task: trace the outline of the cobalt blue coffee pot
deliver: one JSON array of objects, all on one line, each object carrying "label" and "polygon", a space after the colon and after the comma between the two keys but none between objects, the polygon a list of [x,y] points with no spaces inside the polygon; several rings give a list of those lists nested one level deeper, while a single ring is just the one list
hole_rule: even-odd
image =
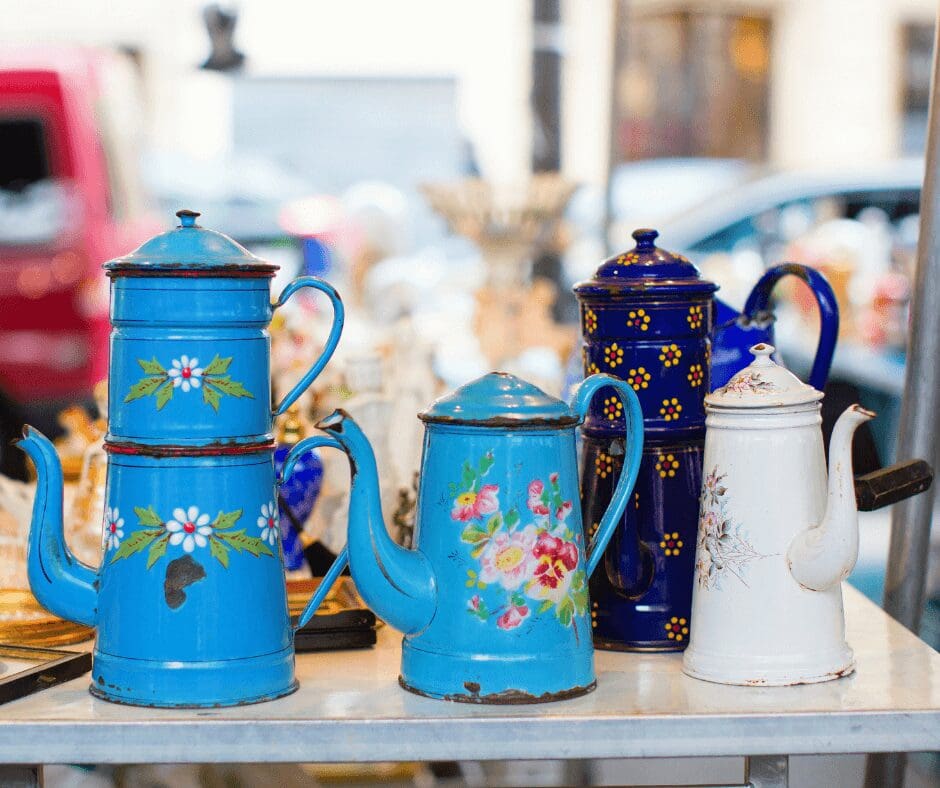
[{"label": "cobalt blue coffee pot", "polygon": [[[400,683],[404,688],[429,697],[473,703],[517,703],[550,701],[583,694],[595,687],[588,581],[628,502],[639,465],[642,446],[642,417],[636,395],[629,385],[608,375],[589,376],[576,391],[571,407],[508,373],[491,373],[434,402],[420,417],[426,425],[417,507],[414,550],[393,543],[382,520],[375,457],[362,431],[344,411],[337,411],[318,425],[349,453],[352,475],[348,541],[349,567],[359,593],[379,616],[404,633]],[[578,484],[575,431],[599,390],[606,392],[598,407],[617,407],[622,471],[587,545],[577,504]]]},{"label": "cobalt blue coffee pot", "polygon": [[[198,227],[194,211],[180,211],[180,227],[153,238],[131,254],[105,264],[111,283],[111,336],[108,455],[102,561],[98,570],[83,564],[70,552],[63,538],[61,465],[50,441],[28,426],[20,445],[36,464],[38,483],[29,542],[28,569],[31,590],[44,607],[64,618],[97,628],[91,693],[114,702],[151,706],[202,707],[242,704],[275,698],[295,690],[294,657],[280,542],[271,421],[295,401],[327,363],[341,335],[344,311],[337,292],[325,282],[308,276],[294,280],[272,305],[269,285],[276,269],[222,234]],[[272,411],[269,325],[275,309],[301,287],[325,292],[334,307],[333,325],[322,356]],[[320,437],[298,442],[291,451],[298,455],[334,441]]]},{"label": "cobalt blue coffee pot", "polygon": [[[686,258],[655,247],[656,230],[634,231],[635,248],[604,261],[592,279],[574,286],[580,305],[583,337],[582,352],[585,376],[601,372],[623,379],[638,398],[644,418],[644,449],[633,497],[606,550],[604,571],[595,573],[591,580],[592,620],[595,644],[604,649],[673,650],[684,648],[688,638],[705,424],[704,396],[709,390],[710,344],[715,284],[704,279]],[[626,456],[623,435],[623,412],[617,392],[607,388],[592,403],[582,429],[582,511],[585,522],[593,528],[607,507]]]},{"label": "cobalt blue coffee pot", "polygon": [[712,336],[711,371],[710,390],[715,390],[725,385],[739,371],[751,363],[752,357],[749,349],[757,344],[774,345],[773,327],[775,318],[770,308],[770,297],[775,286],[783,277],[792,276],[803,281],[810,289],[820,311],[820,334],[808,383],[819,391],[824,389],[833,357],[839,331],[839,315],[837,302],[831,286],[824,276],[813,268],[795,263],[783,263],[770,268],[758,281],[749,295],[742,313],[738,313],[718,298],[714,298],[715,324]]}]

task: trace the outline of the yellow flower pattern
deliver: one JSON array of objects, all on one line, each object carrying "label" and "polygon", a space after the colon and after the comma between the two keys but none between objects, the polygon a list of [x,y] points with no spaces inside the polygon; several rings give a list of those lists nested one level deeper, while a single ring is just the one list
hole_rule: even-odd
[{"label": "yellow flower pattern", "polygon": [[649,382],[651,379],[651,375],[646,371],[644,367],[640,367],[636,369],[631,368],[628,372],[627,381],[635,391],[648,388]]},{"label": "yellow flower pattern", "polygon": [[623,415],[623,405],[615,395],[608,398],[605,398],[603,411],[608,420],[613,421],[619,418]]},{"label": "yellow flower pattern", "polygon": [[617,259],[617,263],[621,265],[631,265],[637,263],[639,260],[639,255],[634,252],[630,252],[619,255]]},{"label": "yellow flower pattern", "polygon": [[608,475],[612,474],[613,468],[613,457],[601,451],[595,459],[595,471],[598,476],[603,479],[607,478]]},{"label": "yellow flower pattern", "polygon": [[596,331],[598,323],[596,314],[591,308],[587,308],[584,313],[584,327],[585,333],[590,334]]},{"label": "yellow flower pattern", "polygon": [[660,414],[664,419],[666,421],[671,421],[678,420],[682,410],[682,406],[676,397],[662,400],[662,406],[660,409]]},{"label": "yellow flower pattern", "polygon": [[683,544],[678,532],[665,533],[663,538],[660,542],[660,546],[667,557],[679,555]]},{"label": "yellow flower pattern", "polygon": [[615,368],[621,364],[623,360],[624,350],[615,342],[604,349],[604,357],[605,361],[611,369]]},{"label": "yellow flower pattern", "polygon": [[689,306],[689,312],[686,319],[692,329],[697,329],[701,327],[703,320],[703,310],[702,306]]},{"label": "yellow flower pattern", "polygon": [[673,616],[669,621],[665,623],[664,628],[666,630],[668,638],[677,642],[681,642],[687,637],[689,632],[687,619],[683,617],[677,617]]},{"label": "yellow flower pattern", "polygon": [[701,365],[697,364],[690,365],[690,368],[687,377],[691,387],[694,388],[701,386],[704,380],[704,372]]},{"label": "yellow flower pattern", "polygon": [[588,375],[598,374],[600,370],[596,363],[592,362],[587,365],[587,371]]},{"label": "yellow flower pattern", "polygon": [[627,327],[636,328],[642,331],[647,331],[650,323],[650,317],[644,309],[641,308],[636,310],[630,310],[626,322]]},{"label": "yellow flower pattern", "polygon": [[672,454],[660,454],[655,467],[661,478],[671,478],[675,477],[676,473],[680,466],[679,460]]},{"label": "yellow flower pattern", "polygon": [[673,342],[673,344],[662,346],[659,358],[667,368],[677,364],[682,355],[682,351]]}]

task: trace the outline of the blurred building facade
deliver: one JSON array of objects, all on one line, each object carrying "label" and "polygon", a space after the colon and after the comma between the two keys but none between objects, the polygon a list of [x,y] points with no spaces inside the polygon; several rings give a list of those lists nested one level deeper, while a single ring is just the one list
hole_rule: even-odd
[{"label": "blurred building facade", "polygon": [[[562,168],[576,180],[602,183],[611,149],[616,159],[650,155],[704,155],[741,156],[782,166],[844,166],[918,151],[925,108],[934,3],[927,0],[704,0],[695,2],[562,0]],[[516,179],[527,171],[531,157],[531,82],[532,12],[528,0],[481,0],[475,3],[406,0],[396,3],[265,0],[240,0],[235,40],[246,56],[244,76],[287,79],[312,76],[385,76],[452,77],[457,84],[456,119],[483,174],[499,180]],[[89,0],[81,5],[0,0],[4,18],[0,44],[65,42],[119,47],[132,53],[140,68],[148,142],[152,146],[206,156],[230,150],[234,143],[231,76],[198,70],[209,50],[200,0],[185,0],[169,5],[150,0],[126,4]]]}]

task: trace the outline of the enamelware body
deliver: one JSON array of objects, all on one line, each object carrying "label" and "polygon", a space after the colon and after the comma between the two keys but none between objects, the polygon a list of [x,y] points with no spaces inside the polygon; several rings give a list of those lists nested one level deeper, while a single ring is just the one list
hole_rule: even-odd
[{"label": "enamelware body", "polygon": [[[270,304],[269,283],[275,269],[223,235],[197,227],[194,213],[183,211],[180,228],[154,238],[129,255],[105,265],[112,280],[112,320],[109,427],[104,446],[109,455],[103,530],[104,552],[100,569],[88,568],[73,557],[63,539],[61,467],[51,442],[29,429],[20,444],[37,465],[38,486],[30,537],[29,575],[32,592],[46,608],[63,617],[97,627],[92,692],[102,698],[128,704],[175,707],[213,707],[256,702],[286,694],[294,689],[292,633],[286,600],[275,473],[272,419],[294,401],[323,367],[336,346],[343,323],[342,303],[330,285],[307,276],[288,285],[277,304]],[[270,397],[270,350],[267,329],[273,310],[301,286],[323,291],[334,303],[334,326],[321,357],[272,413]],[[318,445],[333,443],[319,437],[295,444],[284,465]]]},{"label": "enamelware body", "polygon": [[[625,507],[638,470],[642,444],[641,415],[631,388],[607,375],[588,378],[578,390],[571,407],[510,375],[494,372],[436,401],[421,417],[426,423],[413,550],[405,550],[389,540],[379,509],[374,455],[359,426],[340,410],[318,425],[345,447],[353,465],[348,548],[351,573],[360,593],[377,614],[404,633],[400,684],[408,690],[435,698],[476,703],[528,703],[562,699],[589,692],[595,685],[588,582]],[[587,540],[578,506],[578,475],[575,432],[595,392],[612,386],[621,402],[625,467],[592,540]]]},{"label": "enamelware body", "polygon": [[855,428],[873,415],[853,405],[839,420],[830,445],[830,472],[828,480],[821,428],[819,394],[770,361],[771,346],[757,345],[758,359],[709,398],[698,535],[695,547],[695,576],[690,642],[683,661],[684,671],[694,677],[724,683],[754,685],[779,685],[825,681],[853,671],[853,653],[845,641],[841,583],[854,564],[857,554],[857,521],[851,465],[851,438]]},{"label": "enamelware body", "polygon": [[[638,230],[634,235],[636,247],[603,263],[593,279],[574,288],[581,306],[584,374],[600,371],[623,379],[636,393],[643,411],[645,448],[634,496],[606,552],[605,570],[594,574],[591,584],[594,640],[599,648],[623,650],[677,650],[686,646],[691,612],[692,552],[696,529],[705,425],[704,397],[709,389],[710,343],[715,285],[701,278],[696,268],[686,259],[655,247],[656,231]],[[592,526],[606,508],[619,473],[622,454],[622,424],[614,392],[606,392],[595,400],[583,427],[582,508],[585,523]]]}]

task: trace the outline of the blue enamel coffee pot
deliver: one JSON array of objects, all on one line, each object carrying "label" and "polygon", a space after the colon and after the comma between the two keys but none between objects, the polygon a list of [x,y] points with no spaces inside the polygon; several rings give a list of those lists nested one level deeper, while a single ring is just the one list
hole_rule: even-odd
[{"label": "blue enamel coffee pot", "polygon": [[[687,639],[705,428],[704,395],[708,390],[714,283],[705,280],[687,259],[655,247],[655,230],[637,230],[635,248],[605,261],[591,280],[577,284],[574,290],[581,306],[584,374],[604,372],[624,380],[638,396],[644,418],[644,449],[633,498],[605,553],[605,571],[596,573],[591,580],[592,616],[595,643],[604,649],[671,650]],[[582,512],[586,523],[596,523],[618,479],[624,454],[621,417],[615,392],[608,390],[591,405],[582,432]]]},{"label": "blue enamel coffee pot", "polygon": [[[97,628],[91,693],[108,700],[135,705],[205,707],[250,703],[281,696],[296,689],[292,637],[279,536],[272,419],[295,401],[327,363],[340,338],[344,311],[338,295],[326,282],[307,276],[294,280],[272,305],[269,284],[276,268],[221,234],[198,227],[195,212],[180,211],[181,227],[153,238],[131,254],[105,264],[111,283],[111,333],[109,429],[104,446],[109,454],[101,566],[97,569],[84,565],[70,552],[63,538],[61,466],[51,442],[29,427],[20,443],[37,467],[38,484],[29,541],[28,570],[32,592],[44,607],[64,618]],[[325,292],[334,306],[333,326],[320,359],[272,411],[269,325],[274,310],[301,287]],[[292,451],[298,456],[316,446],[337,445],[321,436],[296,443]]]},{"label": "blue enamel coffee pot", "polygon": [[814,269],[797,263],[783,263],[768,269],[752,289],[742,313],[737,312],[718,298],[714,299],[715,325],[712,335],[711,374],[710,385],[712,390],[722,387],[739,371],[751,363],[752,355],[748,350],[756,344],[774,345],[774,316],[770,308],[770,300],[773,289],[782,278],[792,276],[801,280],[810,288],[819,309],[820,319],[820,333],[815,356],[808,382],[819,391],[824,388],[835,351],[839,327],[839,314],[835,295],[830,284],[822,274]]},{"label": "blue enamel coffee pot", "polygon": [[[344,411],[337,411],[318,425],[344,447],[350,458],[352,477],[348,540],[349,567],[359,593],[379,616],[404,633],[400,683],[404,688],[429,697],[476,703],[540,702],[576,696],[595,687],[588,581],[626,507],[639,467],[643,438],[640,406],[630,385],[607,375],[595,375],[582,382],[569,406],[510,374],[491,373],[436,401],[421,417],[426,425],[418,498],[414,549],[404,549],[391,540],[382,521],[375,456],[360,428]],[[577,504],[578,482],[575,430],[601,389],[617,399],[623,470],[588,545]]]}]

